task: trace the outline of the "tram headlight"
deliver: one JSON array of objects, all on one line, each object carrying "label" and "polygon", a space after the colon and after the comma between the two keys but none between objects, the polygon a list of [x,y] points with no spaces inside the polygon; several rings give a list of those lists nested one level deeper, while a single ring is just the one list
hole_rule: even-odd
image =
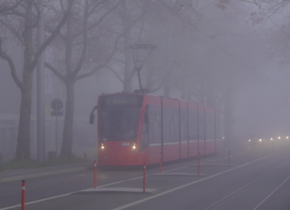
[{"label": "tram headlight", "polygon": [[132,147],[132,150],[135,151],[136,149],[136,144],[134,143]]},{"label": "tram headlight", "polygon": [[101,149],[103,152],[105,148],[103,142],[101,145]]}]

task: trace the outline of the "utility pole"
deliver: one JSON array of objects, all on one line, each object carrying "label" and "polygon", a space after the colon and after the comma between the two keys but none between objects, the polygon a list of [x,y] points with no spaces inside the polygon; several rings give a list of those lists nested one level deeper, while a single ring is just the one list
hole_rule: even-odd
[{"label": "utility pole", "polygon": [[[37,79],[36,83],[37,89],[37,157],[38,161],[44,162],[46,158],[45,151],[45,110],[44,95],[45,97],[44,90],[44,54],[43,52],[38,61],[37,68]],[[38,9],[40,10],[40,14],[38,22],[37,33],[37,44],[38,50],[40,47],[43,43],[43,32],[44,34],[43,26],[42,7],[41,5],[37,5]]]}]

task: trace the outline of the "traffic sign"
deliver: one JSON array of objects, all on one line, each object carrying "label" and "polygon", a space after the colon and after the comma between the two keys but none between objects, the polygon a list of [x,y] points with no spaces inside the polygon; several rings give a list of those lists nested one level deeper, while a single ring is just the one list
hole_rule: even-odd
[{"label": "traffic sign", "polygon": [[62,101],[59,99],[55,99],[51,102],[51,106],[54,111],[60,111],[62,109],[63,105]]},{"label": "traffic sign", "polygon": [[51,111],[51,116],[63,116],[63,112],[61,111]]}]

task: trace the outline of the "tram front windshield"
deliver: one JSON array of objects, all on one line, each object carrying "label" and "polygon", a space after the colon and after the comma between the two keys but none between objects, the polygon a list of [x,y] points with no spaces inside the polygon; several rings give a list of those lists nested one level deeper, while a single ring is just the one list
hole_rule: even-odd
[{"label": "tram front windshield", "polygon": [[133,141],[137,140],[137,136],[139,120],[140,116],[141,110],[140,108],[130,108],[126,109],[122,109],[104,110],[101,113],[101,120],[102,140],[105,141]]},{"label": "tram front windshield", "polygon": [[102,141],[137,141],[137,136],[141,111],[142,100],[138,97],[136,101],[136,97],[129,96],[131,97],[126,96],[125,98],[120,96],[116,97],[117,96],[105,97],[101,101],[101,105],[102,109],[100,112],[101,133],[101,137]]}]

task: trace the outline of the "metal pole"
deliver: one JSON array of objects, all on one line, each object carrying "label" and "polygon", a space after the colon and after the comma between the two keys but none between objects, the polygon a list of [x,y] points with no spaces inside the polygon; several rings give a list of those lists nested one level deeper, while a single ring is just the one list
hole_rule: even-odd
[{"label": "metal pole", "polygon": [[55,138],[56,152],[56,157],[58,154],[58,115],[56,115],[55,130]]},{"label": "metal pole", "polygon": [[25,180],[22,180],[22,189],[21,204],[21,210],[25,210]]},{"label": "metal pole", "polygon": [[198,177],[200,174],[200,153],[198,153]]},{"label": "metal pole", "polygon": [[[37,87],[37,159],[42,162],[45,161],[45,137],[44,133],[45,129],[45,111],[44,106],[45,108],[44,99],[44,67],[43,52],[38,61],[37,68],[37,79],[36,83]],[[37,43],[38,49],[39,49],[43,42],[43,23],[42,14],[40,13],[37,30]],[[37,5],[37,6],[41,11],[42,7],[41,5]]]},{"label": "metal pole", "polygon": [[94,189],[96,189],[97,185],[97,164],[95,159],[94,164]]},{"label": "metal pole", "polygon": [[143,165],[143,192],[145,192],[146,186],[146,162],[144,162]]},{"label": "metal pole", "polygon": [[160,173],[162,173],[162,153],[160,153]]},{"label": "metal pole", "polygon": [[4,170],[3,169],[3,161],[2,154],[0,154],[0,171]]},{"label": "metal pole", "polygon": [[141,79],[140,72],[141,69],[137,69],[138,77],[140,90],[143,91],[142,83]]},{"label": "metal pole", "polygon": [[228,154],[228,166],[230,166],[230,158],[231,154],[229,149]]}]

